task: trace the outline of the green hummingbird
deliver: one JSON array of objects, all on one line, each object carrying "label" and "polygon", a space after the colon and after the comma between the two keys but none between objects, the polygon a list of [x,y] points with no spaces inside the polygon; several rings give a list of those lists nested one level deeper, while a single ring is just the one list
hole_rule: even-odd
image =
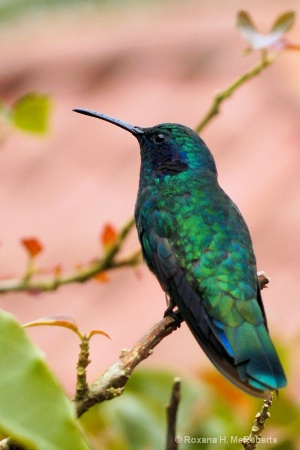
[{"label": "green hummingbird", "polygon": [[238,208],[219,185],[214,158],[203,140],[191,128],[178,124],[165,123],[149,128],[137,127],[103,114],[84,109],[77,109],[73,111],[110,122],[132,133],[140,143],[141,163],[139,186],[135,210],[135,220],[144,259],[150,269],[156,276],[169,301],[167,312],[172,314],[175,307],[206,354],[219,371],[230,381],[244,391],[258,397],[265,397],[267,392],[284,387],[287,383],[283,368],[269,334],[257,276],[256,262],[249,230]]}]

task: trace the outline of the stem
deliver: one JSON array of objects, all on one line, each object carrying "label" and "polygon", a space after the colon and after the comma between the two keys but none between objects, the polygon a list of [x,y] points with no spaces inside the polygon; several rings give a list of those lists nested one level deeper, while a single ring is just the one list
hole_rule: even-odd
[{"label": "stem", "polygon": [[85,400],[88,396],[89,392],[89,388],[87,382],[87,375],[86,371],[87,367],[91,361],[89,359],[89,338],[85,335],[84,335],[81,342],[79,356],[77,364],[77,376],[76,389],[75,402],[79,402]]},{"label": "stem", "polygon": [[243,439],[241,443],[245,450],[255,450],[260,439],[261,433],[265,426],[265,422],[270,416],[269,409],[272,405],[273,398],[273,394],[271,393],[268,399],[264,400],[264,404],[260,412],[256,416],[253,427],[252,426],[251,432],[248,438]]},{"label": "stem", "polygon": [[230,86],[216,94],[209,109],[197,126],[196,125],[195,132],[200,133],[204,128],[211,120],[215,116],[219,113],[221,104],[228,98],[241,86],[245,83],[261,73],[267,67],[272,64],[275,58],[270,56],[268,58],[266,54],[263,54],[260,62],[252,67],[249,71],[244,74],[231,84]]}]

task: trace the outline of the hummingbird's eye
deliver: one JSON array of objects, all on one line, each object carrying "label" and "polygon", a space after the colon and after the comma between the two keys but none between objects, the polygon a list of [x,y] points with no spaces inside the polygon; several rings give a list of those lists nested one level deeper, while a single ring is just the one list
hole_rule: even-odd
[{"label": "hummingbird's eye", "polygon": [[156,135],[155,134],[154,141],[155,143],[159,144],[163,142],[164,142],[165,138],[165,135],[161,133]]}]

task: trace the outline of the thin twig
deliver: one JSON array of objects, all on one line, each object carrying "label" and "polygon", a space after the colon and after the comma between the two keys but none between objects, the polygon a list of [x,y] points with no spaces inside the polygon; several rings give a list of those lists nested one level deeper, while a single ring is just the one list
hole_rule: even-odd
[{"label": "thin twig", "polygon": [[211,119],[219,113],[221,104],[228,98],[242,85],[256,76],[260,74],[262,70],[263,70],[273,63],[274,59],[274,56],[263,56],[260,62],[253,66],[251,69],[236,80],[229,86],[225,89],[217,93],[214,98],[211,105],[206,113],[203,118],[195,128],[196,133],[200,133]]},{"label": "thin twig", "polygon": [[173,383],[170,401],[166,408],[167,418],[167,435],[166,450],[178,450],[178,439],[176,439],[176,425],[177,413],[180,400],[180,392],[181,382],[180,378],[175,378]]},{"label": "thin twig", "polygon": [[115,257],[119,252],[129,232],[133,228],[134,222],[132,218],[122,229],[118,235],[116,241],[105,254],[104,257],[97,260],[79,269],[74,273],[66,275],[57,275],[39,280],[34,280],[33,275],[19,279],[2,280],[0,283],[0,294],[19,291],[38,292],[52,291],[63,285],[79,282],[84,282],[94,277],[100,273],[109,270],[117,269],[122,267],[137,266],[141,261],[141,253],[140,248],[131,254],[119,260],[115,260]]},{"label": "thin twig", "polygon": [[249,437],[243,439],[241,442],[245,450],[256,450],[257,446],[260,441],[261,433],[265,426],[265,422],[270,416],[269,409],[272,405],[273,398],[273,394],[270,392],[270,397],[264,401],[264,404],[261,410],[257,415],[250,433]]}]

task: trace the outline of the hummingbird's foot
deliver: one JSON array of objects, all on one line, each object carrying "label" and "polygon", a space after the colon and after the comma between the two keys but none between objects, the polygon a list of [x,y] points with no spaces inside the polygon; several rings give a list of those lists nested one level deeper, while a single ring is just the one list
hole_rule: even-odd
[{"label": "hummingbird's foot", "polygon": [[181,313],[177,310],[178,311],[173,311],[173,309],[167,308],[165,312],[164,313],[164,318],[168,316],[171,316],[175,321],[178,329],[183,321],[183,319]]}]

